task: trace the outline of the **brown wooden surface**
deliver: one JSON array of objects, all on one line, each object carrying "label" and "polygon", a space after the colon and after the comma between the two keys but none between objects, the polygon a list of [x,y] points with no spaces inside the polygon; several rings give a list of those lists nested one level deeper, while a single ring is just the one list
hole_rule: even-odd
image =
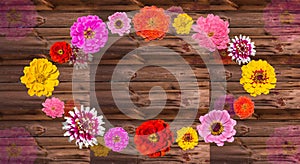
[{"label": "brown wooden surface", "polygon": [[[281,43],[273,36],[265,32],[262,16],[263,9],[271,0],[155,0],[34,0],[38,13],[44,20],[29,36],[20,41],[7,41],[4,36],[0,36],[0,99],[1,103],[0,114],[0,129],[12,127],[25,127],[35,139],[39,146],[39,154],[36,163],[180,163],[186,162],[200,163],[268,163],[266,147],[266,141],[276,128],[291,125],[300,125],[300,66],[300,41]],[[176,144],[172,144],[172,149],[165,157],[154,159],[136,155],[127,155],[119,153],[110,153],[108,157],[94,157],[88,149],[78,150],[74,143],[69,143],[61,128],[62,119],[52,119],[46,116],[41,110],[44,97],[28,97],[26,87],[21,84],[19,78],[23,75],[22,70],[34,58],[49,58],[48,52],[50,47],[54,42],[63,40],[70,41],[69,28],[80,15],[96,14],[106,21],[108,16],[117,11],[133,11],[147,5],[156,5],[165,9],[174,5],[179,5],[196,20],[200,16],[212,13],[230,21],[230,36],[241,34],[249,35],[255,43],[257,52],[254,59],[264,59],[274,66],[278,81],[276,88],[268,95],[264,95],[253,98],[255,105],[255,114],[247,120],[238,120],[236,140],[232,143],[226,143],[224,147],[218,147],[214,144],[205,144],[201,138],[199,144],[194,150],[190,151],[189,162],[185,159],[183,153]],[[111,76],[115,66],[123,56],[131,49],[147,45],[159,45],[169,47],[180,53],[193,70],[198,81],[198,85],[201,95],[197,118],[207,113],[211,94],[210,86],[216,84],[209,82],[209,73],[204,63],[192,48],[186,51],[186,43],[176,37],[168,35],[163,40],[146,43],[137,37],[134,42],[129,36],[123,37],[106,52],[99,65],[96,73],[95,86],[96,95],[102,110],[109,121],[114,125],[122,126],[132,130],[142,122],[132,119],[120,112],[114,103],[110,89]],[[163,111],[156,118],[171,122],[178,112],[180,105],[180,89],[178,83],[172,74],[157,67],[148,67],[139,72],[129,85],[135,94],[132,99],[134,103],[144,107],[149,101],[148,93],[152,86],[161,86],[167,93],[167,103]],[[55,88],[53,95],[63,100],[71,99],[75,94],[75,97],[81,96],[80,103],[88,105],[90,101],[89,92],[84,93],[72,91],[72,82],[73,68],[67,64],[57,65],[61,74],[59,86]],[[227,90],[236,96],[248,95],[239,83],[241,72],[239,65],[233,63],[225,65],[227,80]],[[81,76],[87,76],[86,80],[78,82],[81,88],[89,90],[90,80],[87,72],[83,72]],[[137,65],[141,64],[139,60],[131,60],[123,66]],[[178,67],[182,64],[168,59],[168,64]],[[154,55],[151,61],[159,63],[164,61]],[[172,54],[160,52],[166,59]],[[193,126],[199,125],[199,121],[195,119]],[[219,88],[225,87],[217,84]],[[124,82],[118,82],[121,86]],[[287,158],[287,162],[293,162]]]}]

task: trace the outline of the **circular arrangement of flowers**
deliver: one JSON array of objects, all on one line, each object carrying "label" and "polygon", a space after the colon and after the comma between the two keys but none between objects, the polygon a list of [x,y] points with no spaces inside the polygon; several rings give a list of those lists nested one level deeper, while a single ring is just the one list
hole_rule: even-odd
[{"label": "circular arrangement of flowers", "polygon": [[255,97],[258,95],[264,94],[268,94],[270,89],[271,89],[275,88],[276,84],[276,76],[274,68],[266,61],[260,60],[257,61],[253,60],[246,65],[242,66],[242,79],[241,77],[240,82],[244,87],[244,88],[250,95]]},{"label": "circular arrangement of flowers", "polygon": [[98,144],[96,137],[99,136],[103,136],[105,128],[102,125],[104,124],[102,115],[98,116],[96,111],[95,108],[90,109],[90,107],[84,107],[82,104],[81,109],[77,109],[77,107],[74,107],[74,111],[69,111],[70,117],[65,117],[66,121],[63,124],[63,130],[67,130],[66,131],[63,136],[67,136],[69,137],[69,141],[75,140],[76,146],[77,144],[81,150],[83,146],[87,147],[93,146]]},{"label": "circular arrangement of flowers", "polygon": [[150,120],[143,123],[136,129],[136,133],[134,137],[134,141],[136,146],[136,148],[140,153],[144,155],[148,155],[150,157],[155,157],[164,156],[166,152],[168,152],[174,140],[172,131],[170,129],[169,124],[165,122],[162,120]]},{"label": "circular arrangement of flowers", "polygon": [[47,96],[47,97],[51,96],[55,86],[59,84],[58,78],[59,74],[58,68],[46,59],[34,59],[30,64],[30,66],[26,66],[23,71],[25,75],[20,78],[22,83],[25,84],[28,89],[28,94],[31,96],[35,95],[40,96]]},{"label": "circular arrangement of flowers", "polygon": [[198,132],[201,137],[203,137],[205,142],[213,142],[217,144],[217,146],[223,146],[225,141],[232,142],[234,141],[234,137],[232,137],[236,134],[236,130],[234,128],[235,124],[236,126],[236,121],[230,118],[230,116],[226,110],[212,110],[207,114],[199,118],[201,125],[198,125],[197,128]]},{"label": "circular arrangement of flowers", "polygon": [[[51,47],[49,53],[51,60],[57,64],[69,63],[73,65],[76,70],[88,68],[90,63],[93,59],[93,53],[97,53],[105,46],[108,39],[108,30],[113,34],[124,36],[130,33],[132,24],[136,34],[141,37],[146,41],[159,40],[163,39],[169,31],[181,35],[187,35],[193,33],[192,38],[201,46],[212,52],[215,51],[213,55],[221,52],[222,63],[231,64],[233,59],[239,64],[248,64],[241,67],[242,75],[240,82],[248,93],[253,97],[263,94],[268,94],[270,89],[276,88],[276,76],[274,68],[266,61],[260,60],[256,61],[249,58],[256,54],[255,45],[248,36],[241,35],[234,37],[230,43],[229,34],[229,23],[223,20],[218,16],[209,13],[206,17],[199,17],[194,25],[194,19],[184,12],[181,7],[172,7],[166,11],[155,6],[146,6],[133,16],[129,16],[124,12],[117,12],[108,17],[108,22],[103,22],[97,15],[80,16],[70,29],[70,34],[72,38],[71,44],[64,41],[54,43]],[[98,116],[95,108],[85,107],[71,99],[65,103],[58,98],[52,97],[46,99],[42,106],[42,111],[48,116],[52,118],[65,116],[62,129],[66,131],[63,135],[69,137],[70,142],[74,140],[76,145],[81,149],[84,147],[89,148],[93,151],[95,156],[107,156],[110,151],[120,152],[124,150],[130,142],[130,138],[127,132],[121,127],[115,127],[110,129],[104,134],[105,129],[102,115]],[[177,136],[176,141],[181,149],[185,151],[192,149],[198,145],[198,134],[204,138],[205,143],[215,143],[219,146],[223,146],[225,142],[233,142],[236,131],[234,128],[237,122],[230,117],[236,115],[242,119],[250,117],[254,112],[254,102],[249,98],[245,96],[240,96],[236,101],[233,94],[227,94],[218,98],[214,103],[213,110],[199,118],[201,124],[197,126],[197,130],[190,127],[183,127],[177,131]],[[169,124],[162,120],[148,120],[136,128],[135,135],[133,139],[137,150],[143,155],[150,157],[160,157],[165,155],[170,149],[174,141],[174,137]],[[20,78],[22,83],[28,88],[28,93],[31,97],[33,95],[51,97],[55,86],[59,85],[58,76],[60,74],[56,66],[46,59],[33,59],[28,66],[24,67],[24,75]],[[10,158],[20,156],[22,153],[12,145],[13,148],[7,148],[6,156]],[[21,16],[10,10],[5,19],[9,19],[16,22],[21,20]],[[289,11],[280,16],[280,21],[286,23],[288,19],[290,22],[297,22],[295,18],[285,19],[290,17]],[[288,140],[286,145],[291,144]]]}]

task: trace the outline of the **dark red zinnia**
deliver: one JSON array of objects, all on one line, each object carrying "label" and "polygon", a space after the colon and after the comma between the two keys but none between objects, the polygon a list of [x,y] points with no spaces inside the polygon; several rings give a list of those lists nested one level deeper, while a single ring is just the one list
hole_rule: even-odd
[{"label": "dark red zinnia", "polygon": [[69,44],[66,42],[57,42],[53,44],[50,49],[50,54],[51,58],[54,62],[61,63],[65,63],[69,61],[70,57],[72,54],[72,50],[70,44]]},{"label": "dark red zinnia", "polygon": [[157,157],[164,156],[166,152],[170,150],[170,146],[172,145],[173,141],[174,140],[172,131],[170,129],[169,124],[168,124],[162,120],[151,120],[141,124],[136,130],[136,134],[134,138],[134,141],[136,145],[136,149],[142,154],[144,155],[148,155],[150,157]]}]

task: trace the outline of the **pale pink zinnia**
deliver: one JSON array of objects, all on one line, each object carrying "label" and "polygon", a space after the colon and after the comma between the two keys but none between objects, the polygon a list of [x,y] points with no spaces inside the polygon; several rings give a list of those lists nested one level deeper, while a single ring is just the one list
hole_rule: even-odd
[{"label": "pale pink zinnia", "polygon": [[130,26],[131,20],[131,18],[130,20],[125,12],[117,12],[112,15],[108,17],[109,22],[107,23],[108,27],[111,31],[112,34],[119,34],[119,36],[123,36],[124,34],[128,34],[130,32],[131,24]]},{"label": "pale pink zinnia", "polygon": [[99,49],[103,47],[104,47],[108,39],[108,31],[106,27],[106,25],[98,16],[94,16],[91,15],[87,16],[83,16],[78,18],[76,22],[72,25],[71,29],[70,34],[72,38],[72,44],[78,47],[78,48],[82,48],[85,53],[95,53],[101,50]]},{"label": "pale pink zinnia", "polygon": [[199,17],[195,25],[192,26],[193,30],[197,33],[192,35],[192,38],[198,42],[199,46],[206,48],[210,51],[221,50],[227,48],[227,44],[229,43],[229,35],[228,35],[230,31],[228,27],[229,27],[229,23],[227,21],[223,21],[219,16],[215,16],[212,14],[207,14],[209,15],[205,18],[203,17]]},{"label": "pale pink zinnia", "polygon": [[227,110],[212,110],[207,114],[199,118],[201,125],[198,125],[197,128],[199,135],[204,138],[204,141],[208,143],[212,143],[213,142],[217,144],[217,146],[223,146],[225,141],[232,142],[234,141],[234,137],[232,137],[236,134],[236,130],[234,128],[235,124],[236,126],[236,121],[230,118],[230,116]]},{"label": "pale pink zinnia", "polygon": [[45,99],[47,100],[43,103],[42,104],[44,108],[42,110],[46,115],[51,117],[54,118],[58,117],[62,117],[62,116],[64,113],[64,102],[58,99],[58,98],[53,97],[51,98]]},{"label": "pale pink zinnia", "polygon": [[74,107],[74,111],[69,111],[70,117],[65,117],[66,121],[63,123],[63,127],[62,129],[67,131],[63,135],[69,137],[69,141],[75,140],[76,145],[81,149],[82,149],[83,145],[88,148],[88,147],[93,146],[98,144],[96,137],[99,136],[103,136],[105,128],[102,125],[104,124],[102,115],[98,116],[97,117],[97,112],[94,108],[90,109],[90,107],[84,107],[82,104],[81,109],[77,109],[77,107]]},{"label": "pale pink zinnia", "polygon": [[117,127],[109,129],[109,131],[105,134],[104,138],[105,144],[106,146],[114,151],[119,152],[125,149],[127,146],[129,142],[129,137],[127,132],[121,127]]},{"label": "pale pink zinnia", "polygon": [[236,60],[236,62],[240,65],[241,63],[244,64],[248,63],[251,59],[250,60],[250,56],[255,56],[256,51],[255,48],[254,42],[251,42],[251,39],[247,36],[240,35],[239,37],[237,36],[234,37],[230,43],[228,49],[229,54],[227,55],[232,57],[232,60]]}]

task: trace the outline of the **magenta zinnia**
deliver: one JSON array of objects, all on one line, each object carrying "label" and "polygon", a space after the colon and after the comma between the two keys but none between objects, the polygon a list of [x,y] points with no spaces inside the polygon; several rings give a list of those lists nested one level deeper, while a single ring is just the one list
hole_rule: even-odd
[{"label": "magenta zinnia", "polygon": [[81,150],[83,145],[88,148],[90,146],[98,145],[96,137],[99,136],[103,136],[105,128],[102,125],[104,124],[102,115],[98,116],[97,115],[97,111],[94,109],[96,108],[90,109],[90,107],[85,107],[82,105],[80,110],[75,107],[74,106],[74,111],[69,111],[70,117],[65,117],[66,121],[63,124],[63,129],[67,131],[64,134],[64,136],[69,136],[69,140],[70,142],[75,139],[76,143],[79,147]]},{"label": "magenta zinnia", "polygon": [[217,146],[223,146],[225,141],[232,142],[234,141],[234,137],[232,137],[236,134],[236,130],[234,128],[235,124],[236,126],[236,121],[230,118],[230,116],[227,110],[212,110],[207,114],[199,118],[201,125],[198,125],[197,128],[199,135],[204,138],[204,141],[208,143],[212,143],[213,142],[217,144]]},{"label": "magenta zinnia", "polygon": [[109,131],[105,134],[104,138],[105,144],[106,146],[114,151],[119,152],[126,148],[129,142],[129,137],[127,132],[121,127],[117,127],[109,129]]},{"label": "magenta zinnia", "polygon": [[229,54],[227,55],[232,57],[232,60],[236,60],[236,62],[240,65],[241,63],[244,64],[248,63],[251,59],[250,60],[250,56],[255,56],[256,50],[254,49],[255,47],[254,42],[251,42],[251,40],[248,36],[244,36],[240,35],[239,37],[235,36],[235,38],[233,38],[231,43],[229,45],[228,50]]},{"label": "magenta zinnia", "polygon": [[78,47],[78,48],[82,48],[85,53],[95,53],[101,50],[99,49],[103,47],[104,47],[108,39],[108,31],[106,27],[106,25],[98,16],[94,16],[91,15],[87,16],[79,17],[76,22],[72,25],[71,29],[70,34],[72,38],[72,44]]},{"label": "magenta zinnia", "polygon": [[192,35],[192,38],[198,42],[199,46],[206,48],[210,51],[221,50],[227,48],[227,44],[229,43],[229,37],[228,35],[230,30],[228,29],[229,24],[227,21],[223,21],[219,16],[215,16],[212,14],[207,14],[209,15],[205,18],[203,17],[199,17],[195,25],[192,26],[193,30],[197,33]]}]

